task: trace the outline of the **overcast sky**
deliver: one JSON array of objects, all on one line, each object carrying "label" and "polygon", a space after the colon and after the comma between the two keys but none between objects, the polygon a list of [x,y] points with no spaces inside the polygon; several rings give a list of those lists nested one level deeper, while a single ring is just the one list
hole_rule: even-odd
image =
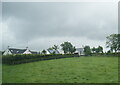
[{"label": "overcast sky", "polygon": [[96,47],[100,45],[104,47],[105,50],[106,35],[107,36],[114,33],[118,33],[118,11],[117,2],[116,4],[111,2],[3,2],[2,5],[2,43],[2,48],[4,51],[7,47],[7,46],[19,48],[24,48],[27,46],[32,50],[41,50],[46,49],[54,45],[54,44],[59,45],[64,42],[67,41],[71,42],[74,46],[78,47],[82,47],[83,46],[88,45],[92,47]]}]

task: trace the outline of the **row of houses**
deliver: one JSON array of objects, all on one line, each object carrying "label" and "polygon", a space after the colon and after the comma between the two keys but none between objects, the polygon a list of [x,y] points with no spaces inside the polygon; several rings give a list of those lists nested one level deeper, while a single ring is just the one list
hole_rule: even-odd
[{"label": "row of houses", "polygon": [[[17,54],[40,54],[40,52],[34,51],[29,50],[27,46],[25,49],[12,48],[8,47],[3,53],[3,55]],[[52,53],[59,54],[63,54],[65,53],[61,50],[49,49],[47,49],[46,52],[46,54],[54,54]],[[75,54],[76,53],[78,53],[80,55],[84,55],[84,51],[83,48],[76,48]]]}]

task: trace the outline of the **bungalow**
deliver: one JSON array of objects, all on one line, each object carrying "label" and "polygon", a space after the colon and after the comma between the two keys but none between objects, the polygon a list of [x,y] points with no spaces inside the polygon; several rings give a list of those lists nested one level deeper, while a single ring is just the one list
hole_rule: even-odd
[{"label": "bungalow", "polygon": [[80,55],[84,55],[84,48],[76,48],[75,54],[76,53],[78,53]]},{"label": "bungalow", "polygon": [[29,47],[26,47],[26,49],[23,49],[11,48],[8,47],[7,50],[4,51],[3,55],[16,54],[37,54],[37,52],[31,51],[27,48]]},{"label": "bungalow", "polygon": [[47,54],[59,54],[61,53],[57,50],[53,49],[47,49]]},{"label": "bungalow", "polygon": [[34,51],[30,51],[32,55],[33,54],[40,54],[38,52]]}]

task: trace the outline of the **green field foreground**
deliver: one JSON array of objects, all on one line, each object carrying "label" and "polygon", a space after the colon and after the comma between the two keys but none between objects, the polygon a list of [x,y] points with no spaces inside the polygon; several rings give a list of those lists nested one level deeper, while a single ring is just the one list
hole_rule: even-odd
[{"label": "green field foreground", "polygon": [[118,57],[74,57],[72,58],[67,58],[50,60],[34,62],[30,63],[15,65],[3,65],[3,70],[2,77],[3,75],[2,82],[5,83],[117,83],[118,81]]}]

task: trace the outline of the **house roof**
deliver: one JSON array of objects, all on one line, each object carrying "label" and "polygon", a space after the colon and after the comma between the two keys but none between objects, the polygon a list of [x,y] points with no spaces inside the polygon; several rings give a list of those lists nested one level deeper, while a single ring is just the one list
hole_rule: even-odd
[{"label": "house roof", "polygon": [[38,54],[38,53],[34,51],[29,51],[33,54]]},{"label": "house roof", "polygon": [[85,49],[81,48],[76,48],[76,51],[83,51]]},{"label": "house roof", "polygon": [[19,49],[13,48],[9,48],[10,52],[13,54],[22,54],[28,49]]},{"label": "house roof", "polygon": [[56,53],[54,54],[59,54],[59,51],[54,49],[47,49],[50,54]]}]

